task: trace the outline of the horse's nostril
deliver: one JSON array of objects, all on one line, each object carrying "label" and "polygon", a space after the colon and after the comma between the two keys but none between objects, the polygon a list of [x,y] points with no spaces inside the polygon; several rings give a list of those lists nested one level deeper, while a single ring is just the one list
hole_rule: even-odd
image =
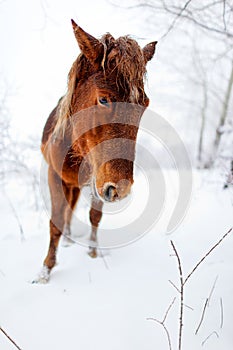
[{"label": "horse's nostril", "polygon": [[107,186],[104,192],[104,199],[107,201],[111,202],[115,200],[118,196],[116,189],[113,185],[108,185],[110,186]]}]

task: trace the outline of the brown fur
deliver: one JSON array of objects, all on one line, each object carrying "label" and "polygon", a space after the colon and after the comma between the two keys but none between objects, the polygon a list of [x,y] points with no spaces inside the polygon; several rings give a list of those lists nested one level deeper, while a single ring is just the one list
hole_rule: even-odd
[{"label": "brown fur", "polygon": [[[75,36],[81,49],[81,53],[73,64],[68,76],[68,86],[67,93],[59,100],[58,104],[49,116],[44,129],[41,148],[44,156],[49,166],[49,175],[48,179],[51,197],[52,209],[50,224],[50,244],[48,254],[44,263],[50,271],[56,262],[56,251],[62,231],[69,236],[70,232],[69,226],[73,210],[79,196],[81,187],[88,184],[93,185],[93,201],[90,213],[90,220],[92,224],[91,240],[95,242],[96,238],[97,228],[102,215],[103,199],[112,201],[123,198],[129,193],[133,180],[133,165],[137,132],[141,116],[144,110],[149,104],[149,100],[144,91],[144,79],[146,71],[146,63],[153,57],[156,42],[149,44],[142,50],[136,42],[128,36],[121,37],[115,40],[111,34],[105,34],[99,41],[84,31],[72,21]],[[92,247],[90,255],[96,257],[96,249]],[[108,102],[102,103],[103,98]]]}]

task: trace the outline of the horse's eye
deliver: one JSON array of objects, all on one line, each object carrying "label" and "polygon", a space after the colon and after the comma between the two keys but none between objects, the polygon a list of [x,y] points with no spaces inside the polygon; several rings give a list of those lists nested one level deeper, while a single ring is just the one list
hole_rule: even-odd
[{"label": "horse's eye", "polygon": [[108,101],[106,97],[102,97],[100,98],[99,99],[99,103],[106,106],[108,105]]}]

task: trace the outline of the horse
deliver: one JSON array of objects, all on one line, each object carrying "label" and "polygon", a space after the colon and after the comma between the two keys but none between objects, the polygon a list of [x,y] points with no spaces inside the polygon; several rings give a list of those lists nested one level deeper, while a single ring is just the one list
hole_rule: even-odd
[{"label": "horse", "polygon": [[[67,93],[59,100],[57,105],[50,114],[44,127],[41,145],[41,151],[48,165],[48,182],[51,200],[50,237],[49,249],[38,278],[35,282],[46,283],[49,279],[51,271],[56,262],[56,253],[60,238],[63,234],[68,240],[71,236],[70,225],[72,214],[83,186],[90,185],[92,189],[92,200],[89,217],[92,227],[91,231],[90,242],[96,243],[97,229],[102,216],[102,209],[104,202],[112,202],[120,200],[129,194],[133,181],[133,167],[135,152],[136,139],[141,116],[149,104],[149,99],[144,90],[144,84],[147,62],[151,60],[155,51],[156,41],[152,42],[141,48],[137,42],[129,36],[122,36],[116,39],[109,33],[105,34],[98,40],[84,30],[71,19],[74,34],[81,52],[73,64],[68,75]],[[93,258],[97,256],[96,244],[90,246],[89,255]],[[114,149],[115,155],[111,154]]]}]

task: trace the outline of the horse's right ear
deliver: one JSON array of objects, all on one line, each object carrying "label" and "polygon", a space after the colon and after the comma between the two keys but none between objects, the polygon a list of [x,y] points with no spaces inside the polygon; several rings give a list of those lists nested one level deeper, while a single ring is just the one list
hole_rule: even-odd
[{"label": "horse's right ear", "polygon": [[146,45],[143,49],[143,53],[145,61],[145,63],[146,63],[152,59],[154,55],[156,46],[157,45],[157,41],[153,41],[155,42],[152,42]]},{"label": "horse's right ear", "polygon": [[78,43],[79,47],[81,51],[86,57],[90,62],[94,64],[97,63],[98,59],[103,57],[104,49],[104,47],[102,43],[97,39],[92,36],[86,32],[80,27],[77,25],[73,19],[71,19],[71,21],[76,39]]}]

